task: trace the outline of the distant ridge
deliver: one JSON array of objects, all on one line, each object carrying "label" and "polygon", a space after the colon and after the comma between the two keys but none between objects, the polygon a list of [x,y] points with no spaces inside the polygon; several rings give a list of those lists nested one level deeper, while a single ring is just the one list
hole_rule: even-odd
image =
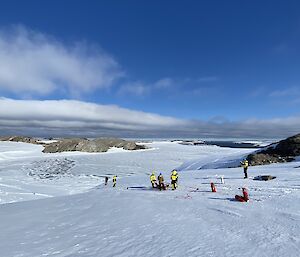
[{"label": "distant ridge", "polygon": [[61,139],[53,141],[53,140],[46,144],[45,141],[36,139],[37,138],[22,136],[6,136],[4,137],[0,137],[0,141],[4,141],[19,142],[35,144],[43,145],[44,147],[43,153],[51,153],[72,151],[91,152],[107,152],[110,148],[114,147],[118,148],[122,148],[125,150],[138,150],[147,148],[143,145],[139,145],[132,141],[129,141],[117,138],[99,138],[91,140],[84,138],[73,138]]}]

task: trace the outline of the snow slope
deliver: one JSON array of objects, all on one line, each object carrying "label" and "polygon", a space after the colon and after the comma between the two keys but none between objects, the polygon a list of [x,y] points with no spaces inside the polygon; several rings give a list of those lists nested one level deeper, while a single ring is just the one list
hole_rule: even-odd
[{"label": "snow slope", "polygon": [[[169,171],[176,166],[189,167],[209,164],[213,160],[216,168],[219,159],[224,164],[226,157],[230,160],[235,156],[246,154],[246,150],[229,149],[210,146],[203,147],[194,147],[162,142],[150,144],[155,150],[100,154],[62,154],[55,157],[58,161],[66,158],[76,163],[71,168],[69,174],[62,174],[52,180],[35,178],[36,184],[45,190],[52,189],[60,192],[59,197],[48,197],[33,201],[25,201],[0,205],[0,256],[7,257],[68,256],[72,257],[93,256],[247,256],[255,257],[272,256],[283,256],[292,257],[300,256],[300,207],[299,203],[300,189],[299,162],[254,167],[249,169],[250,176],[269,174],[277,176],[276,180],[264,181],[244,180],[241,168],[228,168],[192,170],[180,169],[179,190],[157,191],[149,187],[149,172],[155,169],[163,172],[165,179],[169,181]],[[40,153],[30,145],[29,153],[21,160],[15,162],[11,159],[1,162],[0,178],[4,179],[2,173],[6,166],[13,174],[15,185],[23,189],[24,184],[30,188],[32,184],[21,183],[16,179],[21,176],[23,183],[28,173],[16,172],[19,167],[32,167],[32,162],[50,160],[54,157]],[[95,188],[92,178],[89,190],[75,190],[77,194],[70,195],[70,190],[66,190],[64,196],[58,183],[78,185],[78,175],[83,176],[94,175],[100,176],[111,173],[120,175],[116,187],[104,186],[100,177]],[[242,185],[249,188],[251,202],[241,203],[233,201],[234,195],[240,193]],[[216,182],[217,193],[210,193],[210,182]],[[219,175],[224,175],[226,184],[220,184]],[[43,170],[43,161],[37,170]],[[4,172],[6,181],[8,175]],[[1,200],[6,194],[1,195]]]},{"label": "snow slope", "polygon": [[[52,196],[58,196],[85,192],[104,182],[104,176],[112,176],[116,174],[120,177],[131,176],[138,174],[150,174],[153,170],[158,171],[169,171],[179,166],[185,162],[189,162],[194,163],[193,167],[200,165],[199,162],[203,164],[218,160],[222,156],[231,156],[242,152],[249,152],[249,150],[243,150],[227,149],[214,146],[206,146],[196,147],[184,146],[168,142],[157,142],[148,144],[151,148],[147,150],[133,151],[128,151],[121,149],[112,148],[106,153],[91,153],[71,152],[59,153],[55,154],[51,153],[46,154],[41,152],[44,147],[37,145],[12,142],[0,142],[0,203],[4,203],[37,199]],[[186,163],[179,169],[185,169]]]}]

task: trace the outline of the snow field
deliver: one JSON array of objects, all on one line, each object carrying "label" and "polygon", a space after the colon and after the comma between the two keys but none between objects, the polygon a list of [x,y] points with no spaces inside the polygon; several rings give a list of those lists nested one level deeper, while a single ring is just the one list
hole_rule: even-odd
[{"label": "snow field", "polygon": [[[149,174],[153,171],[169,171],[174,168],[178,167],[187,160],[191,160],[195,167],[218,160],[220,157],[235,156],[242,152],[234,149],[225,149],[213,146],[194,147],[188,146],[183,146],[175,143],[165,142],[156,142],[148,144],[151,148],[146,150],[136,151],[129,151],[114,148],[106,153],[92,153],[70,152],[51,154],[45,154],[41,152],[43,148],[42,146],[23,143],[9,142],[0,142],[0,172],[0,204],[5,203],[38,199],[51,196],[58,196],[86,192],[104,182],[104,176],[109,176],[118,175],[119,178],[126,176],[133,176],[137,174]],[[243,150],[243,152],[249,152],[249,150]],[[179,169],[184,169],[184,165]]]},{"label": "snow field", "polygon": [[[14,256],[31,257],[44,256],[69,257],[98,256],[104,257],[127,256],[179,256],[247,256],[251,257],[278,256],[300,257],[300,218],[299,193],[300,185],[299,170],[300,162],[264,166],[250,167],[248,173],[250,177],[267,174],[278,176],[274,181],[255,181],[251,179],[244,180],[242,168],[223,168],[236,157],[240,158],[247,153],[245,149],[240,152],[235,149],[183,146],[170,143],[153,143],[155,150],[140,152],[82,155],[63,155],[52,157],[35,157],[29,160],[22,160],[22,165],[35,171],[43,171],[51,166],[57,167],[66,165],[65,159],[74,161],[75,165],[54,179],[41,179],[26,175],[29,178],[46,191],[52,189],[52,194],[59,191],[62,196],[0,205],[0,256],[10,257]],[[153,190],[150,186],[149,175],[152,170],[161,171],[168,183],[171,169],[178,167],[209,167],[212,161],[214,168],[195,170],[182,169],[179,173],[179,188],[175,191],[169,190],[165,191]],[[64,193],[59,190],[69,184],[75,186],[79,174],[83,176],[113,174],[118,174],[117,188],[112,188],[111,181],[108,186],[103,186],[101,178],[96,187],[90,180],[89,190],[78,189],[74,195],[69,195],[71,188],[67,189]],[[14,182],[9,185],[19,186],[21,190],[32,185],[17,183],[20,176],[17,163],[6,163],[13,175]],[[250,202],[244,203],[233,201],[234,194],[240,194],[243,186],[249,188]],[[210,192],[210,182],[215,182],[217,189],[216,193]],[[220,184],[220,175],[224,175],[225,184]],[[54,159],[58,165],[50,165]],[[214,170],[219,164],[222,168]],[[129,187],[142,187],[133,189]]]}]

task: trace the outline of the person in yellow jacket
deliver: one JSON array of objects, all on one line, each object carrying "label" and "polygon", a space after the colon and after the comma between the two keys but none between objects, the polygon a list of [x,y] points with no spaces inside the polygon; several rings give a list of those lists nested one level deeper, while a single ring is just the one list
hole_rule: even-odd
[{"label": "person in yellow jacket", "polygon": [[173,190],[177,189],[178,175],[177,171],[175,170],[173,170],[171,174],[171,180],[172,190]]},{"label": "person in yellow jacket", "polygon": [[248,173],[247,175],[248,165],[249,167],[248,159],[247,161],[246,159],[242,161],[241,164],[244,170],[244,179],[248,178]]},{"label": "person in yellow jacket", "polygon": [[116,187],[117,175],[116,175],[114,176],[113,177],[113,187]]},{"label": "person in yellow jacket", "polygon": [[157,186],[155,173],[153,172],[150,177],[150,180],[153,188],[156,188]]}]

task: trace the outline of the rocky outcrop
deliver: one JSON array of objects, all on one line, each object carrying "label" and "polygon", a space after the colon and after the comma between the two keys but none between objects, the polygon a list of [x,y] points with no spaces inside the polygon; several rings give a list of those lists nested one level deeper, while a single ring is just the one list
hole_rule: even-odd
[{"label": "rocky outcrop", "polygon": [[134,150],[145,149],[146,146],[138,145],[134,142],[115,138],[103,138],[91,140],[85,139],[75,138],[70,139],[65,139],[45,145],[43,152],[48,153],[52,153],[70,151],[94,152],[106,152],[112,147],[122,148],[126,150]]},{"label": "rocky outcrop", "polygon": [[250,165],[253,166],[259,165],[263,165],[275,163],[280,163],[292,161],[295,159],[292,157],[284,157],[276,154],[260,153],[254,153],[256,154],[252,154],[248,155],[247,160],[248,160]]},{"label": "rocky outcrop", "polygon": [[300,156],[300,134],[295,135],[270,146],[265,148],[265,149],[255,153],[248,155],[247,159],[249,162],[250,166],[269,164],[273,163],[288,162],[293,161],[295,156]]},{"label": "rocky outcrop", "polygon": [[273,149],[270,149],[271,153],[272,151],[282,156],[299,156],[300,154],[300,134],[296,134],[298,135],[293,136],[279,142],[277,146]]},{"label": "rocky outcrop", "polygon": [[146,147],[142,145],[139,145],[134,142],[116,138],[100,138],[91,140],[84,138],[75,138],[63,139],[50,143],[44,143],[36,139],[31,137],[19,136],[0,136],[0,141],[22,142],[27,143],[35,144],[39,144],[44,146],[43,153],[52,153],[70,151],[95,152],[106,152],[112,147],[122,148],[126,150],[134,150],[145,149]]},{"label": "rocky outcrop", "polygon": [[21,142],[35,144],[42,144],[38,142],[37,139],[31,137],[21,136],[2,136],[1,138],[0,136],[0,141],[6,141],[17,142]]}]

